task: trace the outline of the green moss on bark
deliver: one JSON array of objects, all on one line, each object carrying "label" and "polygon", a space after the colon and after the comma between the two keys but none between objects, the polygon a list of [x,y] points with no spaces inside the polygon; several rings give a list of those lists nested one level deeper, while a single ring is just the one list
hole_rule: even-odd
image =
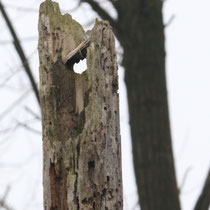
[{"label": "green moss on bark", "polygon": [[54,30],[60,30],[68,34],[74,35],[73,36],[77,45],[79,45],[84,39],[85,32],[81,25],[79,23],[72,19],[71,15],[69,14],[62,15],[60,10],[59,7],[58,3],[54,2],[50,0],[47,0],[41,4],[40,7],[40,12],[41,18],[43,15],[48,17],[50,26],[53,27]]}]

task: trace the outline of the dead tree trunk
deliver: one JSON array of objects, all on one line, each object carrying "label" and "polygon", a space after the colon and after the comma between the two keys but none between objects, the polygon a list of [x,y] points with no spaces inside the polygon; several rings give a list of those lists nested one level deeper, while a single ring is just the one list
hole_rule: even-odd
[{"label": "dead tree trunk", "polygon": [[[40,95],[42,116],[44,163],[44,173],[43,177],[44,189],[44,210],[83,210],[93,209],[97,210],[104,209],[108,210],[123,209],[122,196],[121,163],[120,129],[119,124],[119,114],[118,79],[116,57],[113,32],[110,26],[107,22],[97,22],[92,30],[85,34],[81,26],[68,15],[61,16],[58,4],[54,3],[50,0],[46,0],[40,7],[39,28],[40,84]],[[83,74],[79,75],[73,71],[73,64],[84,58],[87,58],[87,69]]]}]

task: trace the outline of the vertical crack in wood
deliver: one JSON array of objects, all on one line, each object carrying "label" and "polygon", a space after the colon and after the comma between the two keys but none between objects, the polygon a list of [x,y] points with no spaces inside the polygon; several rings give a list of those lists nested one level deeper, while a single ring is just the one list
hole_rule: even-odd
[{"label": "vertical crack in wood", "polygon": [[[119,106],[118,83],[116,56],[114,41],[114,36],[110,25],[106,22],[97,22],[92,30],[88,32],[86,36],[81,26],[68,15],[61,15],[58,5],[50,0],[46,0],[40,7],[39,26],[39,46],[40,68],[40,93],[42,116],[43,140],[44,164],[44,173],[43,177],[45,210],[59,209],[68,210],[78,210],[82,209],[89,210],[96,209],[119,210],[123,210],[122,195],[121,160],[121,151],[119,125]],[[85,56],[87,57],[87,70],[80,75],[69,70],[68,61],[70,66]],[[85,37],[89,37],[87,42]]]}]

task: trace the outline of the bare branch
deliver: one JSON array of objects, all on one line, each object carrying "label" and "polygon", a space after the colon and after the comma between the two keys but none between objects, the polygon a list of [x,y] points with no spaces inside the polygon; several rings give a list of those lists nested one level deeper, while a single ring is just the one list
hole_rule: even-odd
[{"label": "bare branch", "polygon": [[209,170],[204,186],[202,191],[196,203],[194,210],[208,210],[210,206],[210,170]]},{"label": "bare branch", "polygon": [[0,115],[0,120],[1,120],[10,112],[12,112],[10,111],[17,107],[17,104],[21,102],[31,90],[30,88],[29,90],[28,90],[25,92],[16,100],[10,105],[7,107],[7,109],[3,111]]},{"label": "bare branch", "polygon": [[24,67],[25,71],[28,76],[30,81],[35,95],[39,104],[40,104],[39,96],[39,92],[34,77],[30,68],[26,57],[19,40],[16,33],[8,16],[1,1],[0,2],[0,9],[4,18],[6,22],[10,32],[12,36],[14,41],[14,45],[17,52],[21,60]]},{"label": "bare branch", "polygon": [[[2,137],[0,143],[1,147],[5,144],[9,142],[7,141],[11,139],[9,138],[15,133],[18,128],[18,126],[16,125],[10,128],[8,128],[9,134],[8,136],[2,139]],[[1,153],[1,155],[3,154],[5,153]],[[5,149],[4,151],[6,151]]]},{"label": "bare branch", "polygon": [[175,15],[172,15],[164,26],[165,28],[169,26],[174,20],[175,19]]},{"label": "bare branch", "polygon": [[102,19],[107,20],[109,21],[111,25],[115,28],[117,28],[117,24],[115,20],[102,8],[101,7],[98,3],[93,0],[81,0],[81,2],[84,2],[89,4],[96,13],[98,13],[98,14]]},{"label": "bare branch", "polygon": [[2,208],[6,210],[12,210],[6,203],[4,199],[0,199],[0,208]]},{"label": "bare branch", "polygon": [[41,117],[28,107],[27,106],[23,107],[25,108],[25,110],[33,116],[36,118],[34,119],[41,120]]},{"label": "bare branch", "polygon": [[[10,70],[11,70],[10,73],[11,71],[10,75],[5,78],[1,84],[0,82],[0,88],[4,87],[5,88],[6,83],[10,81],[9,80],[13,78],[16,74],[22,71],[22,69],[24,69],[23,65],[21,63],[21,65],[15,68],[15,72],[11,67]],[[37,49],[33,52],[32,53],[27,59],[29,62],[30,59],[34,54],[37,50]]]},{"label": "bare branch", "polygon": [[7,186],[6,190],[2,198],[0,198],[0,209],[2,209],[2,208],[6,210],[12,210],[12,208],[6,203],[6,199],[10,189],[10,186]]},{"label": "bare branch", "polygon": [[179,195],[181,193],[184,188],[186,181],[188,177],[189,173],[192,169],[192,167],[188,167],[184,174],[181,185],[180,186],[178,189],[179,191]]},{"label": "bare branch", "polygon": [[0,88],[5,86],[6,83],[11,79],[18,73],[20,72],[20,69],[17,69],[16,71],[11,74],[6,78],[4,80],[1,84],[0,82]]},{"label": "bare branch", "polygon": [[17,121],[17,125],[23,127],[27,130],[39,135],[40,135],[43,133],[31,127],[24,123]]},{"label": "bare branch", "polygon": [[1,129],[0,132],[1,135],[7,133],[14,128],[12,127],[8,127],[10,128]]}]

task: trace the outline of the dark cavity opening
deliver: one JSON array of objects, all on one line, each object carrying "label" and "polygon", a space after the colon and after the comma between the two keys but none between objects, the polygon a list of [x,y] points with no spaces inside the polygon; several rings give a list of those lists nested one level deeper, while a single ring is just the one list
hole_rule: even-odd
[{"label": "dark cavity opening", "polygon": [[88,164],[89,169],[92,168],[96,167],[95,166],[95,164],[94,159],[93,161],[89,161]]}]

